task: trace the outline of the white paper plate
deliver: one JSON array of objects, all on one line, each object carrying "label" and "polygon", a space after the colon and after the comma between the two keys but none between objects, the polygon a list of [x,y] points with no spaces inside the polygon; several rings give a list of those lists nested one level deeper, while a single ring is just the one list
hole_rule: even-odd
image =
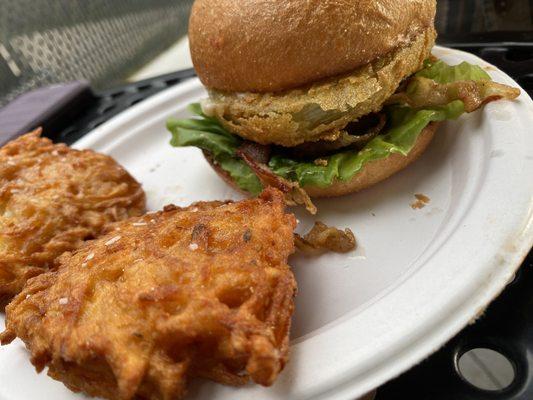
[{"label": "white paper plate", "polygon": [[[202,382],[191,385],[191,397],[225,399],[354,399],[404,371],[437,349],[468,323],[474,320],[511,279],[533,242],[532,211],[533,175],[533,101],[524,93],[516,102],[492,102],[481,111],[444,124],[427,152],[411,167],[372,189],[350,196],[316,202],[319,209],[318,219],[338,227],[350,227],[357,236],[359,247],[352,255],[329,254],[312,260],[294,256],[291,260],[299,287],[293,326],[290,362],[273,387],[267,388],[252,385],[238,389]],[[195,79],[169,89],[139,104],[93,131],[75,145],[80,148],[91,148],[112,155],[144,185],[150,209],[157,209],[170,202],[182,205],[199,200],[240,198],[211,171],[197,149],[176,149],[168,145],[170,137],[164,126],[169,116],[186,116],[185,105],[206,96],[199,81]],[[69,399],[80,398],[43,374],[37,375],[30,364],[22,343],[18,340],[12,345],[0,349],[0,400],[22,400],[40,398]],[[496,81],[517,86],[508,76],[473,55],[438,47],[436,54],[453,65],[464,60],[484,66]],[[432,200],[424,209],[411,209],[415,192],[427,195]],[[310,228],[314,219],[298,210],[301,231]]]}]

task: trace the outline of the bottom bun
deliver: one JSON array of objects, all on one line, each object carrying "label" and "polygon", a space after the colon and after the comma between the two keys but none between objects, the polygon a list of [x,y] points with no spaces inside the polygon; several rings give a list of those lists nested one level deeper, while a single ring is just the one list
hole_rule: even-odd
[{"label": "bottom bun", "polygon": [[[344,181],[336,181],[331,185],[326,187],[310,186],[304,186],[303,188],[312,198],[331,197],[335,197],[357,192],[384,180],[403,169],[416,160],[426,149],[430,143],[438,126],[438,123],[430,123],[422,132],[418,137],[414,146],[407,156],[395,153],[385,158],[368,162],[359,173],[353,176],[350,180]],[[221,178],[241,193],[246,193],[237,186],[229,174],[216,164],[209,153],[204,152],[204,155],[210,164]]]}]

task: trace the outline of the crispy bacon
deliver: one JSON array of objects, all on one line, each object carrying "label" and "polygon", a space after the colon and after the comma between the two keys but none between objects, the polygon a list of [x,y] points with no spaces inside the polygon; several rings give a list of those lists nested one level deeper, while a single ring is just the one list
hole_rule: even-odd
[{"label": "crispy bacon", "polygon": [[461,100],[464,104],[466,112],[472,112],[489,102],[501,99],[514,99],[520,95],[520,90],[512,87],[488,80],[472,81],[458,81],[446,84],[441,84],[430,79],[422,77],[416,77],[411,80],[407,90],[395,94],[388,100],[387,104],[406,104],[414,108],[435,107],[445,105],[455,100]]},{"label": "crispy bacon", "polygon": [[308,194],[301,188],[297,182],[292,182],[277,175],[272,172],[265,163],[261,163],[255,157],[255,151],[250,151],[251,146],[243,147],[241,146],[236,153],[254,172],[262,183],[264,187],[273,187],[278,189],[284,193],[288,205],[304,205],[309,212],[314,215],[317,211],[316,207],[312,202]]},{"label": "crispy bacon", "polygon": [[321,222],[315,222],[315,224],[311,230],[303,237],[295,233],[295,244],[299,251],[307,255],[318,255],[328,251],[331,251],[341,253],[346,253],[355,249],[356,247],[356,240],[352,231],[347,228],[343,231],[333,227],[329,227]]},{"label": "crispy bacon", "polygon": [[266,164],[270,161],[271,151],[271,146],[267,145],[263,145],[250,141],[244,141],[240,147],[239,146],[239,151],[247,155],[261,164]]}]

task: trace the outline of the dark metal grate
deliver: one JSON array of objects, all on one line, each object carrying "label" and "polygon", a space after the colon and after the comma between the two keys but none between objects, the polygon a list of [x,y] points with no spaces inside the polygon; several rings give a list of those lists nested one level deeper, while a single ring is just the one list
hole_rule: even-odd
[{"label": "dark metal grate", "polygon": [[79,110],[78,117],[70,120],[68,125],[63,126],[59,126],[55,129],[49,129],[50,137],[55,141],[64,142],[70,144],[82,137],[93,129],[105,122],[114,116],[126,110],[130,107],[151,96],[161,91],[192,77],[196,76],[194,70],[190,69],[177,72],[151,79],[144,80],[107,90],[95,92],[92,100],[83,110]]}]

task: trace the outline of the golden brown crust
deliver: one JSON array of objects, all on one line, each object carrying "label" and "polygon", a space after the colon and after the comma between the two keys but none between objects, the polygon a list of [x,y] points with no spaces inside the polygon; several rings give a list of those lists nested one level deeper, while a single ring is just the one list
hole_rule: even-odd
[{"label": "golden brown crust", "polygon": [[242,92],[273,92],[293,88],[325,78],[346,73],[364,65],[406,43],[427,28],[433,26],[436,7],[436,0],[361,0],[357,1],[333,0],[295,0],[277,1],[255,0],[248,1],[220,0],[195,0],[190,20],[189,33],[192,58],[199,77],[207,87],[225,91]]},{"label": "golden brown crust", "polygon": [[77,248],[87,239],[91,239],[101,234],[106,225],[133,216],[141,215],[145,210],[145,196],[140,184],[110,157],[88,150],[80,151],[72,149],[63,144],[53,144],[49,139],[40,137],[38,130],[20,137],[0,148],[0,303],[4,303],[21,290],[28,279],[43,272],[53,265],[55,258],[64,252]]},{"label": "golden brown crust", "polygon": [[296,226],[295,216],[285,213],[283,195],[274,189],[266,189],[259,198],[240,202],[201,202],[186,208],[167,206],[164,211],[117,223],[109,234],[85,244],[74,253],[66,253],[59,258],[57,269],[34,277],[6,308],[6,331],[0,335],[0,341],[5,345],[17,336],[24,341],[31,354],[31,361],[39,371],[47,366],[49,375],[63,382],[71,389],[106,398],[128,400],[135,398],[151,400],[177,399],[183,395],[188,377],[204,377],[226,384],[241,385],[250,377],[257,383],[271,385],[288,360],[290,320],[293,311],[296,282],[286,260],[294,250],[293,230]]},{"label": "golden brown crust", "polygon": [[344,76],[337,76],[316,82],[309,86],[283,92],[259,94],[253,93],[224,93],[211,90],[209,99],[202,101],[202,107],[206,115],[213,116],[229,131],[246,139],[263,144],[274,144],[290,147],[306,142],[322,140],[335,140],[349,123],[367,114],[380,111],[384,103],[397,89],[402,81],[422,68],[424,60],[428,58],[434,45],[436,33],[432,27],[418,35],[414,40],[378,59],[357,69]]},{"label": "golden brown crust", "polygon": [[[426,149],[430,143],[439,124],[437,123],[430,123],[419,136],[415,145],[409,154],[405,156],[398,154],[392,154],[385,158],[369,162],[363,168],[361,172],[356,175],[350,180],[345,182],[337,181],[326,188],[307,186],[302,188],[308,193],[311,198],[335,197],[357,192],[373,185],[387,178],[403,169],[416,160]],[[237,186],[229,174],[218,166],[209,154],[204,151],[204,155],[208,162],[222,179],[236,190],[240,192],[249,195]]]}]

